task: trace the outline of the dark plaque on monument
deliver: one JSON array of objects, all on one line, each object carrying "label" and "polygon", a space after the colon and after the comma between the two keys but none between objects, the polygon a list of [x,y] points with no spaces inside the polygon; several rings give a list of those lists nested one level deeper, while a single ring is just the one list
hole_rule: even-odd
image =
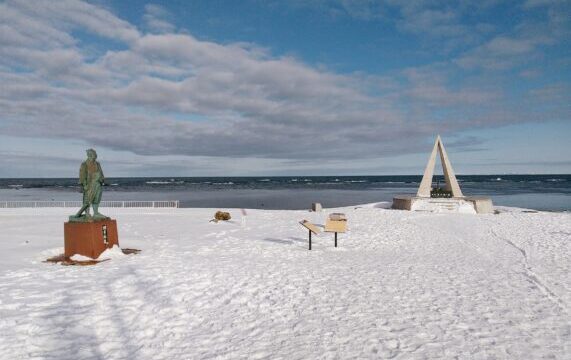
[{"label": "dark plaque on monument", "polygon": [[[95,259],[108,248],[112,248],[115,245],[119,246],[117,227],[116,221],[108,217],[103,215],[98,211],[102,193],[102,187],[104,183],[104,177],[100,164],[96,161],[97,157],[96,151],[90,148],[87,152],[87,160],[81,164],[79,175],[79,181],[83,194],[83,204],[80,210],[74,215],[69,217],[69,221],[64,224],[64,229],[65,257],[68,258],[76,254],[78,254]],[[93,209],[92,215],[89,208]]]}]

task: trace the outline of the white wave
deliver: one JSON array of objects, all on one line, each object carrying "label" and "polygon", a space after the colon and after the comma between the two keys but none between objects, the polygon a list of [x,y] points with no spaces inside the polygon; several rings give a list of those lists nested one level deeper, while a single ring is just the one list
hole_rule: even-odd
[{"label": "white wave", "polygon": [[146,184],[157,185],[177,184],[182,184],[185,182],[183,181],[176,181],[175,179],[171,179],[167,181],[163,180],[151,181],[147,181]]}]

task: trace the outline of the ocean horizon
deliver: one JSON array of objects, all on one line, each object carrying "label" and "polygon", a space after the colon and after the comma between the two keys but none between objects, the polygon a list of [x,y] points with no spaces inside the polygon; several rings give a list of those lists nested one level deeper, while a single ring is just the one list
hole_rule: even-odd
[{"label": "ocean horizon", "polygon": [[[239,177],[107,177],[103,200],[179,200],[181,207],[190,208],[308,209],[312,202],[320,202],[326,207],[337,207],[392,200],[393,195],[415,193],[422,177],[410,175],[385,175],[381,176],[273,176]],[[571,211],[571,174],[512,175],[493,174],[489,175],[457,175],[458,180],[465,195],[483,195],[492,197],[494,205],[518,207],[547,211]],[[12,201],[81,200],[80,189],[75,178],[2,178],[0,182],[0,201]],[[443,186],[444,182],[442,175],[435,175],[433,184]]]}]

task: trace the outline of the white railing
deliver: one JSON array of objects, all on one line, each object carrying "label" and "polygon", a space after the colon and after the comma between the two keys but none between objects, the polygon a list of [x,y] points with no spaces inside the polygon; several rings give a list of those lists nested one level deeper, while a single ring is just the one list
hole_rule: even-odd
[{"label": "white railing", "polygon": [[[0,208],[75,208],[79,208],[83,205],[81,201],[0,201]],[[179,208],[179,200],[170,200],[168,201],[101,201],[100,206],[102,208]]]}]

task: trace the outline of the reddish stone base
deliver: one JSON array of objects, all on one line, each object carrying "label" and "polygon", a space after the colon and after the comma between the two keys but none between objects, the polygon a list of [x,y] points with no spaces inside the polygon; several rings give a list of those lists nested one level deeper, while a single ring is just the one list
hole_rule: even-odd
[{"label": "reddish stone base", "polygon": [[76,254],[78,254],[89,257],[93,259],[97,259],[101,253],[105,251],[107,248],[111,248],[115,245],[119,246],[116,220],[107,219],[93,222],[66,222],[64,225],[64,235],[65,251],[64,256],[68,258]]}]

